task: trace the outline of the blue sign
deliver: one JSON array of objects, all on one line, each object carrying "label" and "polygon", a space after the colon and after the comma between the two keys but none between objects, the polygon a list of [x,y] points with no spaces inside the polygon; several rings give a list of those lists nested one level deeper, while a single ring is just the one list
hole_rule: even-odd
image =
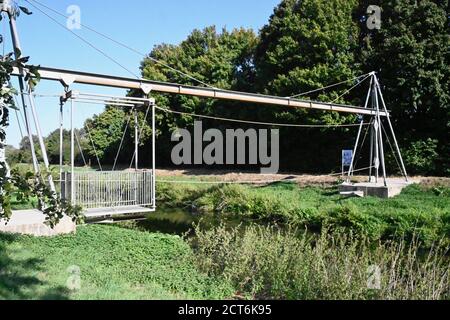
[{"label": "blue sign", "polygon": [[342,165],[345,167],[350,167],[352,164],[353,154],[353,150],[343,150],[342,153]]}]

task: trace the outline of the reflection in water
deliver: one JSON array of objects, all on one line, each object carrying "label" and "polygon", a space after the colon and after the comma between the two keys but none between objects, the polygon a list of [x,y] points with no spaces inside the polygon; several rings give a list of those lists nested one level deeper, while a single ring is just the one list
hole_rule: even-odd
[{"label": "reflection in water", "polygon": [[250,221],[243,220],[242,217],[233,217],[210,213],[191,212],[187,210],[178,208],[167,208],[161,207],[154,213],[149,214],[146,219],[133,222],[131,226],[129,222],[119,223],[126,227],[132,227],[143,231],[156,232],[168,234],[183,235],[191,233],[194,225],[199,224],[204,228],[209,229],[218,226],[222,224],[228,227],[236,227],[240,225],[245,225],[250,224]]}]

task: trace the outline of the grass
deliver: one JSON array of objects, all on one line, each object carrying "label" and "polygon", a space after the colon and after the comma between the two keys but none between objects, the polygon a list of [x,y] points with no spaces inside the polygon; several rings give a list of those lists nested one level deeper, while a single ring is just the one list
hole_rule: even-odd
[{"label": "grass", "polygon": [[307,228],[314,231],[319,231],[325,228],[344,228],[357,234],[366,235],[374,240],[404,239],[411,240],[414,234],[421,241],[429,245],[444,238],[450,242],[450,187],[427,188],[417,185],[406,188],[401,195],[392,199],[366,198],[348,198],[340,196],[336,187],[324,189],[318,188],[301,188],[295,184],[281,183],[263,187],[257,187],[238,185],[211,186],[158,184],[157,193],[160,202],[173,207],[192,207],[217,214],[241,216],[258,220],[288,224]]},{"label": "grass", "polygon": [[449,261],[445,250],[435,248],[428,251],[422,251],[421,246],[416,240],[408,244],[404,241],[389,243],[375,243],[364,237],[357,237],[345,232],[335,232],[331,234],[325,231],[319,236],[312,236],[307,233],[298,234],[298,230],[293,229],[285,230],[270,227],[252,226],[243,229],[237,228],[229,230],[223,226],[205,231],[197,228],[197,237],[194,241],[199,268],[211,276],[219,276],[232,283],[242,297],[261,299],[328,300],[450,300],[450,273]]},{"label": "grass", "polygon": [[[329,234],[325,232],[320,237],[299,233],[295,230],[256,226],[228,229],[221,226],[206,231],[197,228],[196,237],[184,239],[180,237],[127,229],[115,226],[90,225],[80,227],[76,235],[47,238],[38,238],[0,234],[0,299],[72,299],[76,300],[185,299],[340,299],[424,299],[437,300],[450,298],[449,265],[445,252],[439,249],[422,252],[415,241],[410,247],[404,243],[375,243],[340,233]],[[378,266],[380,270],[380,288],[376,289],[368,287],[370,266]]]},{"label": "grass", "polygon": [[[188,244],[180,237],[129,230],[112,226],[89,225],[80,227],[76,235],[47,238],[39,238],[5,235],[0,235],[0,299],[172,299],[219,299],[231,296],[233,291],[227,283],[214,277],[209,277],[199,272],[194,263],[195,258]],[[68,281],[78,274],[79,267],[81,278],[81,290],[70,291],[67,286]]]},{"label": "grass", "polygon": [[[450,299],[450,290],[448,250],[450,246],[450,187],[438,187],[410,186],[398,197],[386,200],[375,198],[346,198],[339,195],[336,187],[324,188],[302,188],[294,184],[282,183],[261,187],[236,185],[170,184],[158,183],[157,188],[158,202],[167,206],[214,213],[220,219],[226,217],[252,221],[258,224],[231,228],[221,226],[206,230],[197,227],[193,239],[115,226],[94,225],[80,226],[76,235],[44,238],[4,235],[0,234],[0,299],[224,299],[229,298],[268,299]],[[380,271],[379,289],[368,288],[368,282],[374,267]],[[67,284],[78,284],[77,279],[81,280],[79,290],[70,290]],[[304,228],[315,233],[297,231]],[[17,207],[28,205],[16,203]]]}]

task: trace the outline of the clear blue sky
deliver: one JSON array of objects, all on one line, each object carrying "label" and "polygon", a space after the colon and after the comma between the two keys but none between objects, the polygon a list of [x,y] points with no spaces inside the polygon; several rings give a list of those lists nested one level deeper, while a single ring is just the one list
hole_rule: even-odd
[{"label": "clear blue sky", "polygon": [[[178,44],[194,29],[214,25],[231,29],[237,27],[252,28],[257,31],[267,22],[279,0],[134,0],[122,1],[100,0],[37,0],[40,2],[64,14],[70,5],[78,5],[81,10],[81,22],[122,42],[144,53],[150,52],[154,45],[162,43]],[[23,0],[18,2],[32,10],[34,15],[29,16],[21,15],[18,19],[18,27],[22,44],[23,54],[31,57],[30,63],[38,65],[125,76],[132,76],[111,62],[39,12]],[[133,53],[97,36],[88,30],[81,29],[77,32],[113,57],[138,75],[141,57]],[[58,128],[58,98],[38,98],[37,102],[41,124],[45,135]],[[77,111],[76,124],[80,128],[86,118],[102,111],[102,106],[80,105]],[[15,115],[11,115],[11,126],[8,131],[8,143],[17,146],[21,138]],[[60,93],[64,90],[60,85],[42,81],[37,88],[37,94],[49,94]],[[124,94],[125,91],[83,86],[75,88],[82,91],[112,94]],[[11,50],[9,32],[6,20],[4,18],[1,29],[6,43],[6,51]],[[65,18],[58,17],[59,21],[65,25]]]}]

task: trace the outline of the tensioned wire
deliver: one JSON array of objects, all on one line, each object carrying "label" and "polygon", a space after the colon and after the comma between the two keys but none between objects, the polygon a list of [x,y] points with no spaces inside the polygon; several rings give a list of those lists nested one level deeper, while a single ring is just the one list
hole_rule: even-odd
[{"label": "tensioned wire", "polygon": [[[224,121],[250,124],[271,126],[288,127],[319,128],[350,127],[358,126],[362,124],[327,125],[302,125],[278,123],[273,123],[241,120],[199,115],[165,109],[157,107],[160,111],[182,115],[186,115],[196,117]],[[188,74],[174,68],[163,62],[142,53],[137,50],[114,39],[88,26],[81,24],[85,28],[125,48],[147,58],[159,64],[208,87],[216,89],[216,87],[208,84]],[[110,60],[134,76],[139,79],[137,75],[119,62],[91,43],[71,30],[69,30],[55,19],[33,4],[28,0],[24,0],[27,2],[39,11],[57,24],[70,32],[75,36],[84,42]],[[341,98],[363,83],[366,79],[370,77],[370,74],[366,74],[354,78],[321,88],[289,97],[294,98],[324,90],[347,83],[354,81],[358,81],[356,85],[346,91],[338,98],[335,101]],[[35,0],[30,0],[63,17],[68,18],[66,15],[62,14],[40,2]],[[87,128],[92,144],[93,143],[89,128]],[[358,80],[365,77],[362,81]],[[368,123],[364,123],[363,125],[368,125]]]},{"label": "tensioned wire", "polygon": [[[189,74],[175,68],[157,59],[143,53],[121,42],[116,40],[109,36],[91,27],[84,24],[80,23],[81,26],[94,33],[114,43],[135,53],[145,58],[147,58],[160,65],[184,76],[207,87],[214,89],[219,89],[216,87],[208,84],[196,78]],[[40,2],[35,0],[30,0],[37,4],[58,15],[67,19],[69,19],[68,15],[63,14],[52,8]],[[60,23],[33,4],[28,0],[24,0],[27,2],[38,10],[45,15],[50,18],[55,22],[61,25]],[[84,38],[72,31],[72,33],[80,38]],[[129,72],[138,78],[134,73],[125,68]],[[96,48],[97,51],[101,51],[100,49]],[[123,68],[123,65],[118,64]],[[116,64],[118,62],[114,61]],[[89,45],[93,46],[92,44]]]},{"label": "tensioned wire", "polygon": [[[160,60],[145,54],[134,48],[109,36],[104,33],[100,32],[94,28],[81,23],[80,24],[81,26],[94,33],[128,50],[145,58],[147,58],[158,64],[179,74],[212,89],[218,89],[217,87],[209,84],[187,73],[175,68]],[[367,73],[354,78],[313,90],[288,97],[294,99],[312,93],[326,90],[338,86],[355,81],[357,81],[371,74]],[[38,5],[66,19],[71,18],[66,15],[36,0],[24,0],[58,24],[66,29],[68,29],[55,19],[36,6]],[[85,42],[111,60],[122,68],[134,75],[135,77],[139,78],[132,72],[117,61],[112,58],[100,49],[96,47],[82,37],[71,30],[67,30]],[[35,5],[29,1],[35,2]]]},{"label": "tensioned wire", "polygon": [[[290,124],[286,123],[264,122],[254,121],[237,119],[231,118],[217,117],[184,112],[174,110],[155,106],[155,109],[159,110],[165,113],[169,113],[179,115],[189,116],[199,118],[214,120],[226,122],[230,122],[246,124],[251,124],[265,126],[283,127],[304,128],[342,128],[357,127],[361,125],[361,123],[353,124]],[[49,97],[59,97],[61,96],[51,94],[47,95],[35,94],[34,96],[38,98]],[[371,123],[363,123],[364,127]]]},{"label": "tensioned wire", "polygon": [[[263,122],[251,121],[235,119],[216,117],[183,112],[163,108],[159,107],[155,107],[156,109],[166,113],[170,113],[174,114],[194,117],[221,121],[228,122],[233,122],[238,123],[259,125],[263,126],[286,127],[309,128],[329,128],[352,127],[356,127],[361,125],[360,123],[356,124],[327,125],[322,124],[320,125],[312,125],[314,124],[309,125],[293,124],[279,123]],[[369,125],[369,123],[363,123],[363,125]]]}]

